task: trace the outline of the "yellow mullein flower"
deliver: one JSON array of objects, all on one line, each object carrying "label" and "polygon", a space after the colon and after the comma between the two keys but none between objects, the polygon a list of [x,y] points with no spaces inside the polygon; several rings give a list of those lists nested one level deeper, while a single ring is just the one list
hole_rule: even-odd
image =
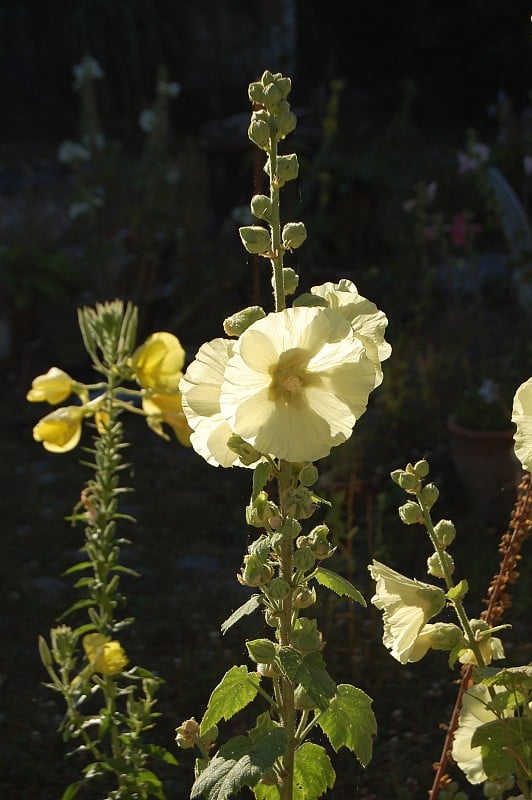
[{"label": "yellow mullein flower", "polygon": [[515,453],[524,470],[528,471],[532,471],[532,377],[520,385],[515,394],[513,403],[512,420],[516,426],[516,431],[514,435],[515,445]]},{"label": "yellow mullein flower", "polygon": [[364,344],[368,355],[379,369],[377,374],[379,384],[382,380],[382,372],[379,364],[390,356],[392,348],[385,340],[385,332],[388,322],[386,315],[372,302],[359,294],[357,288],[350,280],[343,279],[337,284],[330,282],[311,288],[311,293],[326,300],[329,307],[343,316],[350,324],[355,334]]},{"label": "yellow mullein flower", "polygon": [[418,660],[426,653],[430,646],[430,632],[426,631],[427,636],[423,635],[418,647],[418,640],[429,619],[441,611],[445,605],[446,600],[444,592],[438,587],[408,578],[374,559],[373,564],[368,566],[371,576],[376,582],[376,590],[371,602],[379,609],[383,611],[383,622],[384,626],[383,643],[394,658],[404,664],[411,660]]},{"label": "yellow mullein flower", "polygon": [[354,334],[348,322],[337,312],[323,308],[296,307],[267,315],[247,328],[234,345],[233,355],[228,359],[220,394],[220,407],[222,415],[232,430],[260,452],[293,462],[312,461],[327,456],[332,448],[348,439],[357,420],[366,410],[369,394],[376,384],[376,367],[367,355],[365,346]]},{"label": "yellow mullein flower", "polygon": [[83,637],[83,646],[90,666],[93,672],[98,672],[103,675],[113,676],[121,673],[128,664],[128,659],[120,643],[116,640],[112,640],[108,637],[97,633],[88,634]]},{"label": "yellow mullein flower", "polygon": [[41,442],[46,450],[57,453],[67,452],[76,447],[81,437],[82,423],[84,412],[82,406],[68,406],[54,410],[40,420],[33,429],[33,438],[37,441]]},{"label": "yellow mullein flower", "polygon": [[181,394],[151,394],[143,397],[142,402],[143,409],[147,416],[147,423],[152,430],[163,438],[170,439],[163,429],[163,424],[166,423],[171,427],[180,443],[185,446],[190,446],[190,436],[192,432],[182,408]]},{"label": "yellow mullein flower", "polygon": [[225,467],[236,466],[249,466],[242,463],[236,453],[229,449],[227,442],[234,433],[220,411],[220,393],[228,360],[233,353],[235,341],[219,338],[201,346],[194,360],[189,366],[180,383],[183,410],[193,431],[190,438],[191,443],[196,452],[212,465]]},{"label": "yellow mullein flower", "polygon": [[36,377],[32,382],[32,388],[27,392],[26,399],[30,402],[47,402],[53,405],[61,403],[72,393],[73,379],[66,373],[62,370],[56,367],[51,367],[47,373]]},{"label": "yellow mullein flower", "polygon": [[178,338],[167,332],[157,332],[148,337],[146,341],[135,351],[130,361],[130,365],[138,382],[143,388],[150,389],[156,393],[169,394],[177,393],[185,358],[185,353]]}]

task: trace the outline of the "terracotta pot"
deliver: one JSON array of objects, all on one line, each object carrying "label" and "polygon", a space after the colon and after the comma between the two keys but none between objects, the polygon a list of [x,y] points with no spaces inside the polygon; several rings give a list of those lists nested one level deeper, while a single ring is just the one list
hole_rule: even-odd
[{"label": "terracotta pot", "polygon": [[477,508],[486,509],[511,488],[512,494],[522,477],[522,470],[514,452],[513,429],[501,430],[479,430],[461,427],[450,417],[447,423],[450,439],[450,455],[458,476],[473,503]]}]

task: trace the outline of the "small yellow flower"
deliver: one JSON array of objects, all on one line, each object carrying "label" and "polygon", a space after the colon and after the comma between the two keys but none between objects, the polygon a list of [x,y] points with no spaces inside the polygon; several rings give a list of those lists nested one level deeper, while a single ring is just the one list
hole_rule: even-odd
[{"label": "small yellow flower", "polygon": [[118,640],[111,640],[109,637],[96,633],[84,635],[83,642],[83,646],[90,666],[93,672],[98,672],[103,675],[113,676],[121,673],[128,663],[128,658]]},{"label": "small yellow flower", "polygon": [[54,410],[40,420],[33,429],[33,438],[37,441],[41,442],[46,450],[57,453],[67,452],[75,448],[80,440],[84,413],[82,406],[67,406]]},{"label": "small yellow flower", "polygon": [[392,656],[403,664],[411,660],[419,660],[430,648],[431,631],[424,631],[418,646],[418,641],[429,619],[441,611],[446,601],[444,592],[438,587],[408,578],[374,559],[373,564],[368,567],[371,575],[376,582],[376,593],[370,600],[377,608],[383,611],[383,622],[384,626],[383,643],[390,651]]},{"label": "small yellow flower", "polygon": [[147,423],[152,430],[163,438],[169,439],[168,435],[164,432],[163,425],[165,423],[171,427],[180,443],[185,446],[191,446],[190,437],[192,432],[182,408],[181,394],[152,394],[143,397],[142,404],[144,412],[147,414]]},{"label": "small yellow flower", "polygon": [[528,471],[532,471],[532,377],[519,386],[514,397],[513,405],[512,420],[516,426],[516,431],[514,435],[515,445],[515,453],[524,470]]},{"label": "small yellow flower", "polygon": [[64,401],[72,392],[73,380],[69,375],[62,370],[56,367],[51,367],[47,373],[36,377],[32,382],[32,388],[27,392],[26,399],[30,402],[47,402],[52,405],[58,404]]},{"label": "small yellow flower", "polygon": [[131,359],[130,365],[139,384],[143,387],[162,394],[173,394],[177,393],[185,358],[185,353],[178,338],[167,332],[158,332],[153,334],[136,350]]}]

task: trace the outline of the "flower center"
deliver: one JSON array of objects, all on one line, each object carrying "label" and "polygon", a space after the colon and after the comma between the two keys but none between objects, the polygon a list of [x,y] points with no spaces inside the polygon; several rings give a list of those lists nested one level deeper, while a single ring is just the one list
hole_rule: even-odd
[{"label": "flower center", "polygon": [[272,379],[269,389],[269,399],[275,402],[298,407],[305,404],[305,388],[316,383],[318,379],[307,371],[306,367],[308,362],[309,356],[308,352],[302,349],[295,348],[282,354],[277,363],[271,366],[269,370]]}]

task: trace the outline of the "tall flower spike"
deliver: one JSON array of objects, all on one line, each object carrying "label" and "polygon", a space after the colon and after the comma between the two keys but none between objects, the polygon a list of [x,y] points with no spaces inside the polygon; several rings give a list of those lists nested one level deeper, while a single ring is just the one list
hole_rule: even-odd
[{"label": "tall flower spike", "polygon": [[332,448],[348,439],[357,420],[366,410],[369,394],[376,384],[376,367],[367,355],[364,345],[353,334],[347,321],[330,309],[297,307],[270,314],[249,327],[235,344],[233,354],[229,359],[220,392],[220,410],[230,428],[260,451],[291,462],[316,460],[327,456]]},{"label": "tall flower spike", "polygon": [[384,611],[383,618],[384,628],[383,643],[390,651],[392,656],[403,664],[411,660],[419,660],[431,646],[427,639],[425,652],[422,646],[417,647],[419,637],[429,619],[439,613],[445,605],[446,600],[444,592],[438,587],[408,578],[374,559],[373,564],[368,566],[372,578],[376,581],[376,591],[371,601],[378,609]]}]

